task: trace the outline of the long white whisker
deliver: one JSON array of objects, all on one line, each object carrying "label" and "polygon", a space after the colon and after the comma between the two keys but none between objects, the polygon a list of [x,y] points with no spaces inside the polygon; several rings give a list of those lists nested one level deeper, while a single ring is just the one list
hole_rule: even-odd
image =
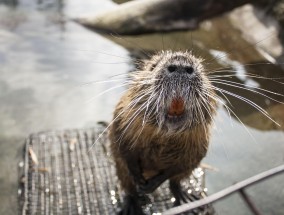
[{"label": "long white whisker", "polygon": [[[263,96],[274,101],[279,103],[284,104],[284,103],[269,96],[255,90],[249,89],[251,88],[247,88],[240,86],[238,86],[234,84],[225,83],[221,81],[217,81],[211,80],[212,83],[216,83],[225,85],[230,86],[237,88],[242,89],[258,94]],[[280,96],[284,96],[282,95],[280,94]],[[258,89],[260,88],[255,88]],[[276,92],[275,94],[277,95]]]},{"label": "long white whisker", "polygon": [[129,85],[127,84],[129,83],[126,83],[116,86],[110,88],[95,96],[87,101],[85,102],[88,103],[92,101],[100,96],[101,96],[110,91],[121,87]]},{"label": "long white whisker", "polygon": [[[145,118],[143,118],[142,127],[137,137],[133,142],[132,146],[129,148],[131,148],[135,146],[137,141],[142,133],[144,128],[145,128],[146,124],[145,122],[146,122]],[[147,109],[145,110],[144,117],[146,116],[147,117],[146,115],[147,111],[148,108],[150,103],[152,103],[153,98],[154,99],[153,95],[151,98],[151,94],[150,96],[147,103],[148,103],[147,105]],[[151,110],[150,110],[148,115],[151,115],[149,114],[153,111],[154,107],[154,104]],[[150,100],[152,101],[149,101]]]},{"label": "long white whisker", "polygon": [[114,122],[114,121],[124,113],[124,111],[121,111],[109,124],[99,135],[98,137],[90,147],[88,150],[89,153],[90,151],[97,142],[102,136],[109,128]]},{"label": "long white whisker", "polygon": [[212,104],[208,101],[206,101],[204,97],[201,95],[200,96],[201,100],[200,101],[201,104],[205,109],[207,113],[211,119],[213,123],[214,124],[215,124],[214,119],[210,111],[209,105],[210,106],[212,107]]},{"label": "long white whisker", "polygon": [[254,86],[240,83],[232,81],[222,79],[214,78],[209,80],[214,80],[221,81],[234,84],[246,87],[252,88],[266,92],[276,95],[283,97],[284,97],[284,95],[279,93],[274,92],[269,90]]},{"label": "long white whisker", "polygon": [[[102,136],[109,128],[115,121],[118,117],[119,117],[124,113],[126,112],[124,111],[127,111],[128,107],[129,107],[134,104],[131,102],[130,102],[127,107],[122,110],[109,124],[102,132],[94,142],[91,146],[89,150],[88,150],[89,152],[92,148]],[[146,95],[141,95],[144,96]]]},{"label": "long white whisker", "polygon": [[147,104],[145,103],[139,107],[132,115],[127,121],[126,125],[127,123],[127,126],[126,127],[118,139],[120,141],[123,137],[129,127],[133,122],[135,119],[142,111],[146,106]]},{"label": "long white whisker", "polygon": [[258,105],[250,100],[238,95],[225,90],[217,87],[213,87],[218,91],[221,91],[225,93],[241,100],[247,103],[248,104],[249,104],[253,107],[259,111],[265,116],[277,125],[280,126],[279,123],[278,123],[269,116],[268,112]]},{"label": "long white whisker", "polygon": [[221,103],[225,108],[226,106],[226,109],[230,111],[242,125],[246,131],[257,145],[257,142],[254,137],[249,131],[245,125],[240,119],[234,111],[219,98],[212,97],[210,94],[209,97],[210,97],[215,100],[215,101]]},{"label": "long white whisker", "polygon": [[[122,79],[113,79],[109,80],[95,81],[84,83],[79,86],[82,86],[94,84],[101,84],[115,82],[123,81],[124,83],[128,80],[124,78],[120,78]],[[129,82],[130,83],[131,83],[130,79]]]},{"label": "long white whisker", "polygon": [[[271,78],[260,76],[255,75],[251,74],[229,74],[227,75],[213,75],[207,76],[210,78],[208,79],[215,78],[228,78],[237,77],[235,78],[244,77],[248,77],[250,78],[269,80],[279,84],[284,85],[284,83],[276,80],[282,79],[280,78]],[[229,72],[228,70],[227,72]]]},{"label": "long white whisker", "polygon": [[[140,108],[133,113],[131,117],[129,117],[129,119],[124,123],[128,125],[127,126],[124,130],[123,132],[118,139],[120,141],[128,128],[133,121],[136,117],[141,111],[139,113],[139,109],[141,109],[145,103],[144,104],[140,106]],[[151,89],[148,89],[148,91],[142,91],[140,94],[141,96],[137,98],[137,97],[133,99],[131,103],[133,103],[133,104],[130,110],[129,109],[127,116],[126,114],[126,118],[127,118],[129,114],[132,110],[134,106],[136,106],[137,103],[144,97],[148,95],[151,91]],[[131,123],[130,121],[131,119]]]}]

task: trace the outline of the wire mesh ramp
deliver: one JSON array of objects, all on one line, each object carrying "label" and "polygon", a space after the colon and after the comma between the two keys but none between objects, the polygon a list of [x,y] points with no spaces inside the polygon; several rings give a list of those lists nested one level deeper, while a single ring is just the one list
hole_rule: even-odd
[{"label": "wire mesh ramp", "polygon": [[[100,125],[95,128],[78,130],[70,130],[51,132],[45,132],[32,135],[26,139],[23,155],[23,161],[19,163],[19,188],[18,192],[19,214],[103,214],[117,214],[122,205],[123,194],[120,188],[116,174],[114,164],[111,158],[109,150],[109,144],[106,134],[102,135],[93,148],[89,150],[92,145],[106,127]],[[145,214],[160,214],[173,206],[174,199],[170,193],[167,182],[166,182],[152,194],[148,195],[143,198],[143,207]],[[197,168],[189,178],[183,182],[183,187],[195,200],[202,199],[206,196],[206,189],[204,183],[204,172],[202,168]],[[209,215],[214,213],[214,208],[210,205],[205,205],[190,212],[187,214]]]}]

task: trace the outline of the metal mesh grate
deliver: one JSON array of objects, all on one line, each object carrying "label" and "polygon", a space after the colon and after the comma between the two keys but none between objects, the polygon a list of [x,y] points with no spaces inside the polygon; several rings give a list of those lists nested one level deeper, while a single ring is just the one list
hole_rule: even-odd
[{"label": "metal mesh grate", "polygon": [[[40,133],[32,135],[26,140],[24,152],[24,160],[19,163],[19,188],[18,192],[19,196],[19,214],[109,214],[116,214],[121,206],[123,197],[115,171],[115,168],[109,152],[109,143],[105,134],[102,136],[93,148],[89,151],[90,147],[96,140],[103,130],[105,128],[99,125],[97,128],[81,130],[68,130],[60,132],[50,132]],[[147,195],[143,200],[144,204],[143,208],[146,214],[158,214],[167,209],[171,208],[174,200],[170,194],[168,183],[165,183],[151,195]],[[204,173],[201,168],[197,168],[189,179],[183,182],[184,188],[196,198],[202,198],[205,196],[204,179]],[[213,214],[214,210],[211,206],[207,206],[197,210],[192,214]]]}]

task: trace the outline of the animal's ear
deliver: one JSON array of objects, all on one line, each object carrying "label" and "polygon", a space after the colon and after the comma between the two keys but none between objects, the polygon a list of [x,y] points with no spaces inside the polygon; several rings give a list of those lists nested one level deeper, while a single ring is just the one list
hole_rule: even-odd
[{"label": "animal's ear", "polygon": [[153,71],[157,66],[163,57],[163,52],[156,54],[150,57],[152,58],[149,59],[144,61],[144,69],[148,71]]},{"label": "animal's ear", "polygon": [[149,71],[153,71],[154,69],[157,65],[158,64],[150,61],[146,62],[144,62],[144,70]]}]

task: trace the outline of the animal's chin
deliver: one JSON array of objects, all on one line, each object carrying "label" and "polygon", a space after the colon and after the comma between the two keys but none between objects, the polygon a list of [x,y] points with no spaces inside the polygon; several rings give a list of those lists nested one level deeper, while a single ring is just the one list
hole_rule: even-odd
[{"label": "animal's chin", "polygon": [[167,113],[165,117],[165,125],[168,131],[169,130],[176,131],[180,130],[185,127],[186,121],[186,116],[185,111],[183,114],[177,115],[171,115]]},{"label": "animal's chin", "polygon": [[181,121],[185,118],[185,113],[177,115],[174,115],[166,114],[166,121],[168,121],[170,123],[177,123]]}]

